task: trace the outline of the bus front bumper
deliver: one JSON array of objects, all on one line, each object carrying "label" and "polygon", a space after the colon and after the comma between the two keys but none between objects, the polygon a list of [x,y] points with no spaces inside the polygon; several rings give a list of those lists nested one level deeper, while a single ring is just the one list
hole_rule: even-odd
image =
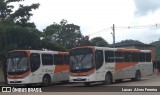
[{"label": "bus front bumper", "polygon": [[70,82],[92,82],[96,81],[94,76],[92,75],[88,76],[70,76]]},{"label": "bus front bumper", "polygon": [[7,80],[9,85],[10,84],[29,84],[33,81],[30,79],[33,79],[29,76],[27,76],[27,77],[15,79],[9,78]]}]

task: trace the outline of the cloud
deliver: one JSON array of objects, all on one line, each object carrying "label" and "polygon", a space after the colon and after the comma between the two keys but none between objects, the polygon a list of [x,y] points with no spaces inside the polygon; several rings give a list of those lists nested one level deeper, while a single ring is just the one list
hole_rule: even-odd
[{"label": "cloud", "polygon": [[135,12],[136,15],[141,16],[147,15],[149,12],[154,12],[160,8],[160,5],[159,0],[134,0],[135,4],[135,5],[137,9]]}]

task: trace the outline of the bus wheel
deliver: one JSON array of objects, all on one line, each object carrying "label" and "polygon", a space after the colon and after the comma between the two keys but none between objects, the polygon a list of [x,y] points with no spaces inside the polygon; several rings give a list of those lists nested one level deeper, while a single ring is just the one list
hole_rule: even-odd
[{"label": "bus wheel", "polygon": [[104,84],[108,85],[112,83],[112,75],[109,73],[108,72],[105,76],[105,79]]},{"label": "bus wheel", "polygon": [[141,75],[140,71],[136,71],[135,76],[136,77],[131,79],[131,80],[136,81],[142,80],[141,79]]},{"label": "bus wheel", "polygon": [[86,86],[90,86],[92,84],[89,82],[85,82],[84,85]]},{"label": "bus wheel", "polygon": [[137,81],[141,80],[141,75],[140,71],[136,71],[135,80]]},{"label": "bus wheel", "polygon": [[51,78],[47,75],[45,75],[42,80],[42,86],[49,86],[51,82]]}]

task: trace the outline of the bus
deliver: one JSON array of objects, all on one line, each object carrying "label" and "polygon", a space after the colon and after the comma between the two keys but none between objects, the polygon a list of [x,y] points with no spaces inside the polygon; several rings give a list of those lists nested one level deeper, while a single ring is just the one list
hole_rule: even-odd
[{"label": "bus", "polygon": [[10,51],[7,55],[6,69],[7,77],[7,83],[10,84],[21,84],[26,85],[37,84],[42,84],[42,86],[48,86],[52,83],[57,82],[62,82],[69,81],[69,52],[51,51],[32,50],[12,50],[14,51]]},{"label": "bus", "polygon": [[95,82],[102,82],[105,84],[110,84],[113,82],[119,81],[118,82],[123,81],[123,79],[140,80],[142,76],[152,75],[153,73],[153,65],[151,59],[151,51],[149,50],[128,49],[122,48],[112,48],[104,47],[88,46],[85,46],[81,47],[77,47],[70,50],[70,73],[69,71],[70,78],[70,82],[80,82],[84,83],[85,86],[88,86]]}]

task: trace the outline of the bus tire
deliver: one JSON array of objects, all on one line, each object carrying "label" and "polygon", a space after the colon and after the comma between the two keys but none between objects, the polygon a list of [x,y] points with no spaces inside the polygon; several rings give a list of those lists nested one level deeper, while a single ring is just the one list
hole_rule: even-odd
[{"label": "bus tire", "polygon": [[106,85],[108,85],[112,83],[112,75],[109,73],[108,72],[105,76],[105,81],[103,83]]},{"label": "bus tire", "polygon": [[138,69],[135,74],[135,78],[130,79],[133,81],[137,81],[141,80],[141,73]]},{"label": "bus tire", "polygon": [[44,75],[42,81],[42,86],[44,86],[45,87],[50,85],[51,83],[51,79],[49,75]]},{"label": "bus tire", "polygon": [[88,87],[89,86],[91,86],[91,83],[89,82],[85,82],[84,85]]}]

